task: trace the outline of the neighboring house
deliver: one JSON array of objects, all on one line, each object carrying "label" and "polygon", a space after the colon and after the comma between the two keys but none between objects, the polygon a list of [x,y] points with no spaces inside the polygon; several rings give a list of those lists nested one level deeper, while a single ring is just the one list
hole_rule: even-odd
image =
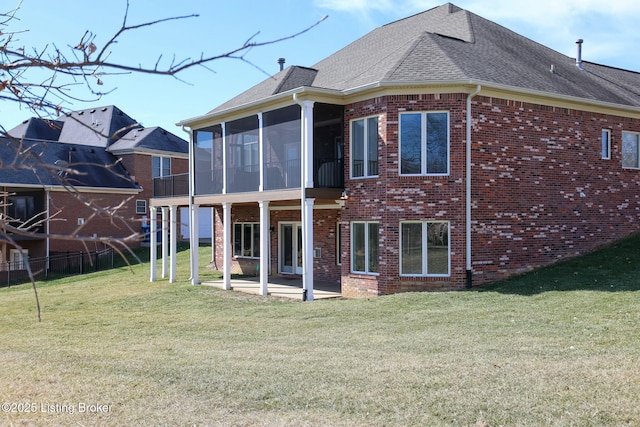
[{"label": "neighboring house", "polygon": [[[31,230],[38,233],[34,236],[23,236],[16,234],[11,236],[27,253],[21,254],[6,241],[0,241],[0,265],[7,269],[7,261],[22,261],[25,255],[32,258],[44,257],[61,252],[103,249],[104,244],[91,242],[86,247],[79,239],[67,240],[54,238],[75,233],[82,237],[126,238],[141,232],[149,216],[148,201],[154,194],[154,178],[158,177],[156,184],[163,180],[187,187],[188,165],[188,142],[160,128],[145,128],[113,105],[71,112],[54,120],[31,118],[7,133],[14,139],[0,139],[0,157],[3,163],[0,172],[0,186],[8,196],[2,213],[16,220],[11,225],[18,226],[41,221]],[[163,193],[170,187],[160,185],[156,190]],[[131,246],[138,246],[141,241],[130,241]],[[108,214],[101,209],[115,213],[116,217]],[[22,154],[16,155],[17,146]]]},{"label": "neighboring house", "polygon": [[[214,259],[223,272],[227,289],[231,272],[255,273],[258,264],[262,294],[267,293],[267,274],[300,274],[311,300],[314,280],[340,282],[343,296],[366,296],[408,291],[461,289],[494,281],[580,254],[640,231],[640,74],[581,60],[580,42],[575,60],[454,5],[446,5],[382,26],[309,68],[292,65],[204,115],[180,122],[192,130],[192,176],[195,182],[192,206],[214,207]],[[155,198],[151,205],[189,204],[188,197],[168,202]]]}]

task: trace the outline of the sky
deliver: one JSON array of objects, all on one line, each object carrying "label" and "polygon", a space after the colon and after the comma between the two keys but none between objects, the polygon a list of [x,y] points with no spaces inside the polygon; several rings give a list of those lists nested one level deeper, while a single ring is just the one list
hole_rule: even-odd
[{"label": "sky", "polygon": [[[159,126],[185,139],[188,135],[175,125],[179,121],[204,114],[231,98],[279,71],[278,58],[285,58],[287,65],[311,66],[377,27],[440,5],[443,1],[419,0],[130,0],[126,24],[130,26],[161,19],[197,14],[197,17],[169,21],[125,32],[110,49],[110,61],[151,68],[157,63],[159,68],[168,67],[173,59],[177,62],[222,54],[241,46],[248,40],[266,42],[293,35],[312,26],[326,16],[318,25],[293,38],[244,52],[244,61],[236,59],[219,59],[208,64],[207,68],[197,67],[187,70],[175,77],[134,74],[103,76],[101,90],[110,92],[97,99],[80,84],[71,88],[71,96],[87,101],[62,104],[66,109],[77,110],[114,105],[147,127]],[[571,57],[576,57],[576,39],[583,39],[583,60],[640,72],[640,34],[637,30],[637,22],[640,17],[640,2],[636,0],[456,0],[454,4]],[[15,31],[14,43],[30,51],[57,48],[68,55],[87,30],[95,35],[94,42],[99,50],[123,26],[128,0],[113,0],[101,2],[73,0],[0,0],[0,13],[19,7],[15,18],[8,27],[0,27],[2,32]],[[0,100],[0,124],[9,130],[34,114],[15,103]],[[32,81],[43,78],[35,73]]]}]

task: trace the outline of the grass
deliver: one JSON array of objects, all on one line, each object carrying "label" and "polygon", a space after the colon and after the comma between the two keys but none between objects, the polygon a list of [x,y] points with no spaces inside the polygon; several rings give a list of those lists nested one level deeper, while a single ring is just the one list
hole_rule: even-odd
[{"label": "grass", "polygon": [[[312,303],[258,297],[187,284],[187,251],[180,252],[179,283],[148,282],[148,264],[89,275],[39,284],[44,321],[37,323],[32,292],[29,285],[0,289],[0,402],[35,403],[37,411],[28,413],[4,412],[0,416],[0,425],[109,425],[362,426],[450,426],[591,426],[640,424],[640,255],[640,235],[600,252],[475,291],[452,293],[417,293],[358,300],[320,300]],[[77,413],[81,403],[108,405],[108,413]],[[205,262],[209,249],[204,247],[201,258]]]}]

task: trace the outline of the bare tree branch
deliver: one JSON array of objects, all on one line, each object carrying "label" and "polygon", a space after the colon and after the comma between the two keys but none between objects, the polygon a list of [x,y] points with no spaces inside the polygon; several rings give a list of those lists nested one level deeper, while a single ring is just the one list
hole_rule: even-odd
[{"label": "bare tree branch", "polygon": [[[252,49],[285,41],[300,36],[320,24],[327,16],[296,33],[265,41],[257,41],[259,31],[254,33],[243,43],[236,48],[217,54],[200,53],[198,58],[178,58],[160,53],[151,65],[136,64],[111,60],[112,53],[124,35],[146,28],[199,17],[195,14],[163,18],[135,24],[129,23],[129,1],[127,0],[121,25],[102,46],[98,46],[96,34],[85,30],[77,43],[67,44],[64,51],[52,43],[29,50],[19,44],[18,35],[29,30],[11,28],[20,22],[18,18],[22,0],[15,8],[0,14],[0,101],[16,103],[55,128],[55,121],[46,119],[69,113],[74,102],[94,102],[116,89],[103,89],[106,77],[132,73],[169,76],[183,82],[179,75],[190,68],[201,67],[213,73],[210,63],[225,58],[234,59],[251,66],[267,75],[269,74],[246,57]],[[57,189],[66,191],[78,203],[90,213],[83,223],[78,225],[65,234],[50,233],[45,225],[55,221],[65,221],[64,216],[69,207],[52,205],[50,210],[35,213],[31,218],[12,218],[7,212],[10,193],[0,190],[0,242],[23,253],[19,239],[46,239],[81,242],[87,250],[89,244],[101,244],[114,250],[128,262],[125,254],[135,255],[130,248],[143,238],[134,226],[139,220],[128,217],[122,212],[133,202],[134,196],[125,196],[117,203],[106,204],[97,196],[82,191],[83,183],[90,168],[101,168],[124,180],[131,179],[120,172],[123,168],[117,161],[110,165],[101,165],[85,162],[73,162],[69,155],[69,161],[49,165],[42,159],[43,142],[27,141],[10,135],[0,122],[0,143],[10,148],[11,155],[0,156],[0,169],[5,170],[28,172],[38,180],[37,188],[45,188],[44,177],[55,177]],[[88,224],[106,218],[111,226],[121,231],[119,238],[87,235]],[[27,261],[26,266],[35,295],[39,322],[41,318],[40,303],[33,271]],[[102,138],[113,140],[140,126],[136,123],[119,130],[113,135],[100,134]],[[70,120],[89,126],[71,115]],[[34,77],[30,70],[45,72]],[[78,91],[87,89],[88,95]]]}]

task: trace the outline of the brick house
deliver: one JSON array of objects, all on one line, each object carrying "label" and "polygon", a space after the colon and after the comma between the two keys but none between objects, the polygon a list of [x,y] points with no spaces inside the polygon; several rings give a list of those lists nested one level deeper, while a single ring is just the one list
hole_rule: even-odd
[{"label": "brick house", "polygon": [[[31,118],[8,132],[9,137],[1,139],[0,154],[3,164],[0,170],[0,184],[4,195],[2,215],[12,218],[10,225],[19,226],[47,218],[30,229],[34,234],[9,234],[27,252],[22,254],[8,241],[0,241],[0,269],[8,269],[10,261],[23,263],[25,254],[30,258],[43,258],[57,253],[104,249],[102,243],[89,242],[86,247],[82,239],[98,237],[123,239],[133,237],[128,243],[132,248],[141,244],[141,238],[134,235],[143,231],[143,224],[148,222],[148,202],[154,195],[154,180],[170,180],[187,186],[188,166],[188,142],[158,127],[145,128],[114,105],[71,112],[53,120]],[[79,239],[67,240],[55,237],[76,234]],[[114,217],[100,210],[114,211],[119,218]],[[27,155],[16,156],[16,148]],[[72,169],[79,173],[67,172]]]},{"label": "brick house", "polygon": [[[268,293],[268,275],[301,275],[309,299],[313,299],[313,280],[338,282],[345,297],[378,295],[407,291],[462,289],[491,282],[584,253],[640,231],[640,77],[637,73],[581,60],[582,40],[573,59],[449,3],[376,29],[309,68],[292,65],[209,112],[181,122],[192,130],[192,207],[214,207],[214,262],[223,272],[227,289],[233,272],[259,273],[262,293]],[[168,202],[154,198],[152,205],[163,206]],[[189,203],[185,197],[170,203]]]}]

